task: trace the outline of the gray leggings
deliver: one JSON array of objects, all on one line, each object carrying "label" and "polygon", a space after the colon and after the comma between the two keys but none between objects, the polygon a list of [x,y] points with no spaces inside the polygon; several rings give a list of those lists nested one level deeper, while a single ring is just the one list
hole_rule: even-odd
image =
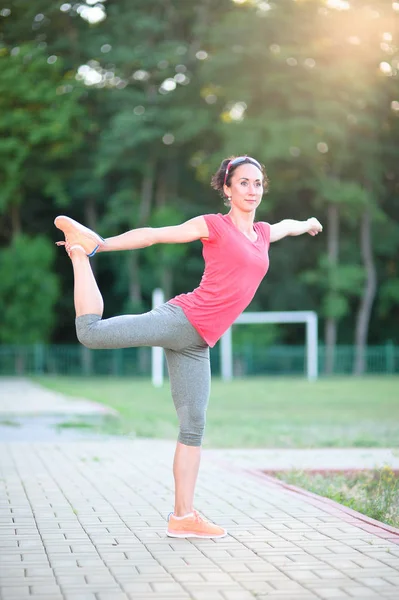
[{"label": "gray leggings", "polygon": [[144,314],[119,316],[103,320],[99,315],[87,314],[76,318],[77,337],[84,346],[94,349],[111,349],[144,346],[159,346],[164,348],[167,361],[172,395],[180,425],[179,442],[191,446],[200,446],[204,432],[210,389],[210,370],[209,347],[189,321],[180,307],[167,303]]}]

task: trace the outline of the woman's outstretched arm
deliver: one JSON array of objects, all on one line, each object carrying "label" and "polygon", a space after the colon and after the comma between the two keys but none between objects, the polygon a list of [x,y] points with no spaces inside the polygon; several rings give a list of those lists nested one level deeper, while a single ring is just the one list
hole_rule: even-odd
[{"label": "woman's outstretched arm", "polygon": [[323,229],[321,224],[316,218],[312,217],[304,221],[300,221],[287,219],[275,224],[271,225],[270,232],[270,242],[274,242],[289,236],[298,236],[307,233],[313,236],[317,235]]},{"label": "woman's outstretched arm", "polygon": [[106,238],[99,248],[97,252],[128,250],[143,248],[160,243],[185,243],[200,239],[209,237],[209,231],[204,217],[200,216],[189,220],[179,225],[157,228],[148,227],[135,229],[114,237]]}]

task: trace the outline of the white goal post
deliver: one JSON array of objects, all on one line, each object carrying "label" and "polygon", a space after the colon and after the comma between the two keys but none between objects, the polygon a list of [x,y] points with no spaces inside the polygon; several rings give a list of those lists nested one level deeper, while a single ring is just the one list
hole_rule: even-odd
[{"label": "white goal post", "polygon": [[[163,348],[159,347],[151,347],[151,367],[152,383],[154,387],[160,387],[163,385],[164,375],[164,355]],[[158,288],[153,290],[152,299],[152,307],[153,309],[160,305],[164,303],[164,293],[162,289]]]},{"label": "white goal post", "polygon": [[[312,311],[294,311],[278,312],[244,312],[234,323],[234,325],[241,324],[292,323],[306,323],[306,343],[307,355],[306,366],[307,376],[309,380],[317,380],[318,372],[318,323],[317,314]],[[233,377],[232,328],[229,328],[223,336],[220,341],[221,375],[223,380],[230,381]],[[162,386],[164,378],[164,362],[163,349],[158,347],[151,348],[152,355],[151,366],[152,376],[152,382],[155,388]],[[153,308],[160,305],[164,302],[164,297],[163,290],[158,288],[153,291],[152,302]]]},{"label": "white goal post", "polygon": [[[289,323],[306,323],[306,370],[308,380],[316,380],[318,376],[318,321],[317,314],[312,311],[277,311],[273,312],[243,312],[234,323],[234,325],[241,324]],[[228,381],[233,378],[232,328],[229,328],[220,340],[220,349],[221,375],[223,380]]]}]

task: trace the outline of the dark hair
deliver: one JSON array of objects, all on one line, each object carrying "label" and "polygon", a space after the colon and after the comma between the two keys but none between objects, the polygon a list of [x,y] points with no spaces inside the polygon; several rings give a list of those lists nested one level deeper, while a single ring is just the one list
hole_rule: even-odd
[{"label": "dark hair", "polygon": [[[231,181],[231,178],[235,170],[240,166],[244,164],[254,164],[255,166],[259,166],[263,176],[264,193],[267,193],[269,181],[263,165],[250,157],[245,156],[241,157],[231,156],[231,157],[223,159],[218,170],[216,172],[211,179],[211,187],[220,193],[221,197],[224,199],[224,203],[226,206],[230,206],[230,202],[228,201],[223,189],[225,184],[229,185]],[[226,171],[230,163],[238,158],[242,158],[243,160],[236,164],[231,164],[228,170],[227,177],[226,176]]]}]

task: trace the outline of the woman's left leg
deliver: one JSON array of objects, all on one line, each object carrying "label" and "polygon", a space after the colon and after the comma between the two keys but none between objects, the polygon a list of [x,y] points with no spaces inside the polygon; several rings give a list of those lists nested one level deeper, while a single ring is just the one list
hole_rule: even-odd
[{"label": "woman's left leg", "polygon": [[174,515],[180,517],[184,516],[194,511],[194,494],[200,465],[201,455],[201,446],[190,446],[177,441],[173,465],[173,472],[175,484],[175,498]]},{"label": "woman's left leg", "polygon": [[194,345],[179,351],[165,349],[168,366],[172,395],[179,420],[180,430],[174,458],[173,471],[175,483],[175,506],[174,511],[169,520],[167,534],[172,537],[198,537],[211,538],[222,537],[226,535],[226,531],[222,528],[206,521],[198,515],[193,506],[195,489],[200,464],[202,439],[205,427],[207,408],[210,390],[210,369],[209,348],[204,342],[199,345]]}]

